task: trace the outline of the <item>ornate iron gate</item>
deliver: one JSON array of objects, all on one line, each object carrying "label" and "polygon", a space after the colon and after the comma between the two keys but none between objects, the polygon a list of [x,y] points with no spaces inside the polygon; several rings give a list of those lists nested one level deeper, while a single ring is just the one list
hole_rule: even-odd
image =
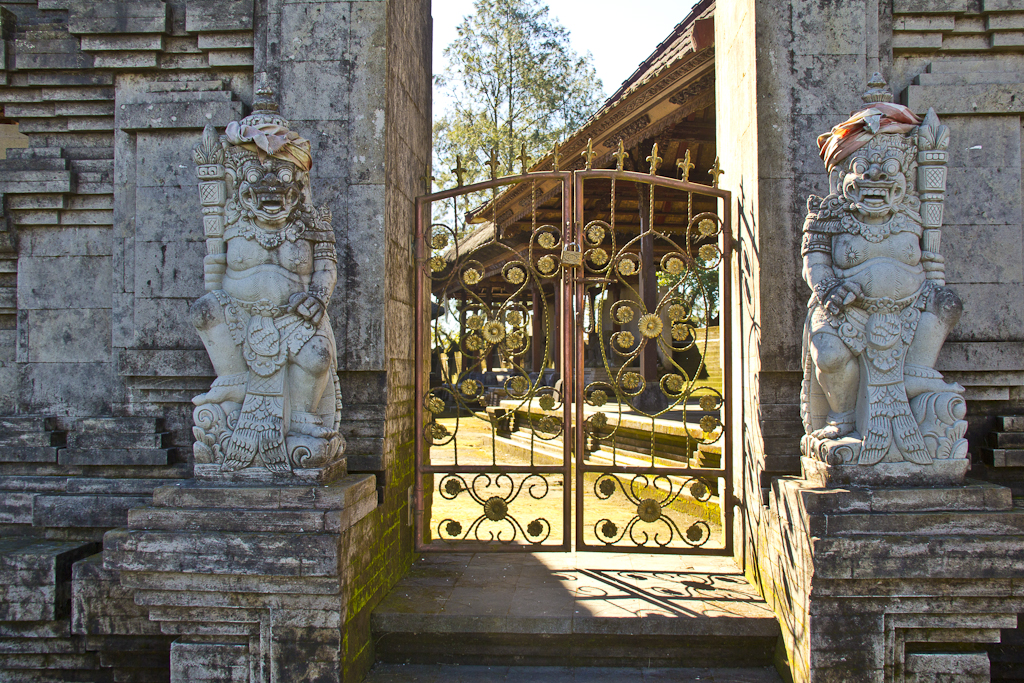
[{"label": "ornate iron gate", "polygon": [[417,311],[415,535],[417,551],[522,551],[587,550],[721,554],[732,553],[732,503],[729,446],[729,362],[722,362],[730,333],[728,315],[716,320],[730,305],[730,194],[723,190],[655,175],[621,170],[551,171],[510,176],[417,198]]}]

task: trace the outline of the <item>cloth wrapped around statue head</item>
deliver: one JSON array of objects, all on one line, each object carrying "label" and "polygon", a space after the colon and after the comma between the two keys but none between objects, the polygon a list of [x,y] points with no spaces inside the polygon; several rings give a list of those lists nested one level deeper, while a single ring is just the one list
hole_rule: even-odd
[{"label": "cloth wrapped around statue head", "polygon": [[[938,253],[948,131],[931,110],[923,121],[904,106],[893,104],[878,74],[865,95],[866,106],[817,140],[830,175],[830,195],[809,198],[802,243],[803,277],[812,290],[804,333],[804,377],[801,405],[806,434],[802,442],[803,455],[827,466],[838,483],[937,483],[961,480],[967,468],[963,388],[945,381],[934,367],[945,338],[960,317],[961,303],[956,294],[945,286],[943,257]],[[921,186],[934,180],[941,173],[941,188]],[[922,221],[923,206],[931,220]]]},{"label": "cloth wrapped around statue head", "polygon": [[[251,468],[278,473],[324,468],[341,459],[345,442],[337,429],[341,406],[334,335],[326,311],[337,281],[337,260],[330,211],[312,206],[308,172],[312,166],[308,142],[289,129],[288,122],[274,111],[259,110],[239,122],[232,122],[219,142],[221,153],[216,159],[196,148],[208,249],[204,264],[208,293],[194,303],[190,314],[218,375],[209,392],[193,398],[196,467],[214,465],[222,473]],[[221,202],[207,200],[217,193]],[[204,162],[223,160],[222,166]]]}]

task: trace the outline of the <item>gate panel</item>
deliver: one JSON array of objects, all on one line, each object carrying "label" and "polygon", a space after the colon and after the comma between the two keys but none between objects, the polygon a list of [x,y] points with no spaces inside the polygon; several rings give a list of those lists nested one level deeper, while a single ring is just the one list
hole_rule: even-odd
[{"label": "gate panel", "polygon": [[730,311],[729,192],[649,174],[605,170],[523,174],[438,193],[417,199],[417,321],[415,533],[417,551],[473,551],[602,550],[726,555],[732,552],[732,502],[729,451],[729,364],[721,362],[731,334],[728,314],[718,323],[717,310]]},{"label": "gate panel", "polygon": [[[570,240],[569,173],[551,172],[504,178],[418,199],[419,298],[417,359],[422,363],[429,348],[430,375],[417,371],[416,547],[418,551],[445,550],[501,551],[566,550],[571,549],[571,439],[563,438],[571,422],[570,405],[553,378],[572,375],[571,334],[558,334],[571,328],[570,290],[563,281],[561,262],[563,245]],[[500,193],[503,200],[500,210],[495,200]]]},{"label": "gate panel", "polygon": [[730,554],[732,540],[729,453],[724,388],[729,386],[729,366],[720,364],[721,342],[729,337],[728,315],[715,325],[720,302],[728,312],[729,193],[715,189],[648,174],[600,170],[576,172],[574,180],[574,223],[582,254],[582,270],[573,285],[578,311],[586,313],[576,326],[575,423],[576,453],[576,523],[577,549],[702,554]]}]

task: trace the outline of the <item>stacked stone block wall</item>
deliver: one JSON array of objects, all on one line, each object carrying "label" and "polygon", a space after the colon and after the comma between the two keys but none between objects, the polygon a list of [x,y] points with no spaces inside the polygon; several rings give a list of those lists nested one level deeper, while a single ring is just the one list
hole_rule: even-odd
[{"label": "stacked stone block wall", "polygon": [[[253,71],[269,71],[283,112],[312,144],[314,200],[331,208],[339,252],[339,288],[329,308],[338,341],[349,471],[373,473],[379,507],[346,532],[338,549],[341,606],[336,642],[318,644],[341,654],[333,673],[358,681],[373,659],[368,613],[411,563],[411,531],[408,504],[413,472],[413,209],[415,196],[425,191],[430,155],[430,4],[419,0],[297,2],[290,0],[25,0],[0,3],[0,97],[6,122],[17,122],[27,148],[9,150],[0,165],[0,187],[5,219],[0,225],[0,415],[41,415],[0,424],[0,533],[20,539],[3,556],[43,552],[49,543],[65,543],[78,559],[95,552],[104,531],[125,525],[129,510],[144,510],[155,489],[191,476],[191,398],[208,387],[213,371],[188,316],[188,305],[202,294],[203,229],[191,153],[203,127],[240,119],[252,103]],[[178,672],[165,669],[175,623],[196,616],[139,604],[118,568],[123,558],[103,554],[82,561],[62,579],[59,624],[31,625],[14,612],[0,621],[0,646],[7,652],[47,652],[76,654],[65,662],[70,675],[91,678],[221,680],[224,662],[251,655],[241,635],[236,643],[178,643]],[[52,662],[40,654],[26,668],[45,669]],[[142,531],[150,521],[142,512],[132,523]],[[143,653],[127,662],[120,649]]]},{"label": "stacked stone block wall", "polygon": [[[826,195],[829,182],[814,139],[861,106],[860,95],[873,71],[882,71],[897,99],[921,114],[933,106],[952,136],[942,244],[948,284],[963,298],[965,312],[939,357],[938,370],[967,388],[969,440],[976,463],[998,416],[1024,411],[1024,300],[1021,123],[1024,90],[1020,3],[982,0],[923,2],[916,0],[859,0],[834,4],[799,0],[782,4],[750,0],[716,7],[717,136],[724,174],[721,184],[733,192],[736,237],[734,319],[739,339],[732,356],[737,402],[733,459],[741,501],[737,554],[749,576],[760,584],[783,623],[803,634],[814,632],[810,623],[792,620],[806,611],[816,565],[800,513],[786,496],[770,493],[780,474],[799,474],[801,335],[809,292],[801,277],[800,238],[808,194]],[[905,658],[907,680],[927,680],[935,660]],[[1012,610],[1003,592],[988,605]],[[871,667],[880,680],[892,680],[875,660]],[[923,565],[910,562],[902,571],[921,575]],[[974,575],[966,564],[956,570],[966,577]],[[824,662],[816,675],[828,681]],[[1005,629],[1015,626],[1004,611]],[[877,609],[900,611],[891,604]],[[894,590],[919,590],[909,585]]]},{"label": "stacked stone block wall", "polygon": [[358,681],[375,660],[370,630],[371,611],[410,566],[412,559],[411,492],[414,480],[415,320],[414,253],[415,197],[427,192],[430,158],[431,27],[428,3],[411,0],[392,0],[387,3],[387,42],[385,120],[385,213],[383,219],[385,239],[385,266],[384,351],[387,367],[387,404],[383,441],[382,506],[352,534],[350,560],[353,578],[346,625],[344,681]]}]

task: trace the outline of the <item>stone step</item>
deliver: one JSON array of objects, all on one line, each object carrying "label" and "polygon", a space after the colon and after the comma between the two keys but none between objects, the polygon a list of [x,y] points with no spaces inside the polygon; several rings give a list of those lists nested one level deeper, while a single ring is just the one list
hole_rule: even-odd
[{"label": "stone step", "polygon": [[672,668],[658,667],[599,667],[448,665],[414,665],[377,663],[368,674],[363,683],[450,683],[456,681],[463,683],[610,683],[615,682],[650,683],[782,683],[783,679],[773,667]]},{"label": "stone step", "polygon": [[0,446],[0,463],[53,463],[57,462],[59,448],[55,447],[39,446]]},{"label": "stone step", "polygon": [[348,476],[329,486],[314,485],[285,487],[270,485],[239,486],[229,490],[230,495],[225,495],[224,488],[206,487],[194,481],[160,487],[154,491],[152,505],[156,507],[214,509],[227,509],[235,511],[252,510],[338,510],[360,505],[367,499],[376,499],[376,479],[372,474]]},{"label": "stone step", "polygon": [[1024,432],[1024,416],[1000,416],[996,418],[996,423],[995,425],[996,431],[1009,432]]},{"label": "stone step", "polygon": [[89,432],[73,431],[68,434],[68,444],[69,448],[84,449],[96,448],[101,449],[140,449],[165,448],[169,439],[169,433],[145,433]]},{"label": "stone step", "polygon": [[96,552],[98,548],[98,543],[67,541],[54,541],[22,537],[2,537],[0,541],[0,585],[4,586],[4,599],[0,604],[0,622],[32,622],[53,621],[67,618],[70,612],[72,565],[77,561]]},{"label": "stone step", "polygon": [[961,535],[1024,535],[1024,511],[1018,508],[1011,511],[987,512],[945,512],[864,514],[848,513],[814,518],[820,521],[820,528],[813,523],[808,531],[814,536],[891,535],[925,535],[930,538]]},{"label": "stone step", "polygon": [[65,432],[43,431],[37,432],[5,433],[0,432],[0,448],[7,447],[38,447],[61,446],[65,445],[66,441],[66,436]]},{"label": "stone step", "polygon": [[163,422],[161,418],[147,417],[111,417],[109,418],[85,418],[75,422],[75,431],[84,433],[99,434],[156,433],[163,431]]},{"label": "stone step", "polygon": [[0,434],[8,435],[29,432],[37,432],[50,431],[56,429],[56,419],[52,417],[41,417],[0,417]]},{"label": "stone step", "polygon": [[1013,449],[993,448],[980,448],[981,456],[983,461],[990,466],[998,468],[1011,467],[1024,467],[1024,448]]},{"label": "stone step", "polygon": [[146,448],[64,448],[59,451],[58,463],[62,465],[95,466],[152,466],[167,465],[172,454],[176,454],[176,449]]},{"label": "stone step", "polygon": [[1024,448],[1024,432],[990,432],[987,437],[987,446],[994,448]]},{"label": "stone step", "polygon": [[378,662],[421,664],[660,667],[769,667],[780,630],[775,617],[730,559],[663,555],[618,555],[591,553],[452,554],[425,554],[374,611],[371,623]]}]

